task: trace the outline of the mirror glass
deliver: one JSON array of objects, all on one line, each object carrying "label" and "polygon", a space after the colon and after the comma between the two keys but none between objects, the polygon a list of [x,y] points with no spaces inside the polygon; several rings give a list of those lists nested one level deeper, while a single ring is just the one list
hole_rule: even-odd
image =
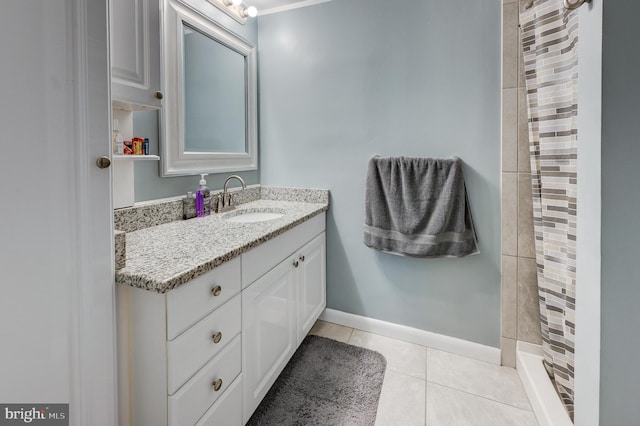
[{"label": "mirror glass", "polygon": [[252,44],[211,20],[204,14],[200,13],[178,0],[164,0],[163,42],[164,48],[164,94],[161,130],[161,149],[162,176],[194,175],[200,173],[217,173],[257,169],[257,82],[256,49]]},{"label": "mirror glass", "polygon": [[184,114],[185,152],[203,152],[246,153],[245,70],[245,56],[231,49],[183,22],[184,70]]}]

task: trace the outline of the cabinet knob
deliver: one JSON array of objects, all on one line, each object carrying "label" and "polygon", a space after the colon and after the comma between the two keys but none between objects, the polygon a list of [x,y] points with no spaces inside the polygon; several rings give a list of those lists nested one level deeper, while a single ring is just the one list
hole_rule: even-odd
[{"label": "cabinet knob", "polygon": [[305,256],[303,255],[302,254],[299,258],[300,261],[304,262],[305,260]]},{"label": "cabinet knob", "polygon": [[219,285],[215,285],[217,286],[213,287],[211,291],[213,295],[217,297],[218,296],[221,294],[222,290],[221,286]]},{"label": "cabinet knob", "polygon": [[160,91],[156,91],[155,93],[155,97],[160,100],[163,99],[163,93]]},{"label": "cabinet knob", "polygon": [[294,261],[293,264],[293,265],[296,269],[297,267],[298,269],[299,263],[298,261]]},{"label": "cabinet knob", "polygon": [[222,379],[218,378],[220,379],[215,380],[212,385],[215,392],[219,391],[222,386]]},{"label": "cabinet knob", "polygon": [[220,332],[216,332],[212,337],[214,343],[216,344],[220,342],[222,338],[222,333]]}]

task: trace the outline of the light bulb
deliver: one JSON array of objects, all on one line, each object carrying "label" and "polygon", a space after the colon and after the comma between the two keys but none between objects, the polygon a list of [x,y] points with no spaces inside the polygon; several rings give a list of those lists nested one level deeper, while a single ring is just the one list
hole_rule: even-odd
[{"label": "light bulb", "polygon": [[250,17],[252,17],[252,18],[257,16],[257,8],[253,6],[249,6],[245,11],[245,14]]}]

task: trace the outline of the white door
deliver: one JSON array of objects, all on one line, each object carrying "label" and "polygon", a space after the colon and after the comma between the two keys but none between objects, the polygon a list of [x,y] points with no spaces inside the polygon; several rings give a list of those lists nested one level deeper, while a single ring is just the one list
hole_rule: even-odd
[{"label": "white door", "polygon": [[243,361],[242,365],[244,394],[243,413],[244,422],[248,421],[252,413],[266,394],[297,348],[296,341],[296,311],[295,274],[293,264],[295,257],[293,256],[283,262],[242,291],[242,331]]},{"label": "white door", "polygon": [[96,157],[109,154],[110,114],[107,29],[107,2],[103,0],[5,0],[0,15],[0,56],[4,58],[0,73],[2,152],[0,156],[0,195],[3,207],[0,212],[0,342],[0,403],[70,403],[70,418],[73,425],[115,425],[114,306],[110,170],[96,168]]},{"label": "white door", "polygon": [[306,245],[300,250],[297,284],[297,314],[298,344],[300,344],[326,306],[326,253],[325,234],[324,232]]}]

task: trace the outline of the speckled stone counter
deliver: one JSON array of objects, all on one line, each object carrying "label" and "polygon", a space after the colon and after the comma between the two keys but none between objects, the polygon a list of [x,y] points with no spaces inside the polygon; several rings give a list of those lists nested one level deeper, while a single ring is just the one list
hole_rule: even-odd
[{"label": "speckled stone counter", "polygon": [[126,263],[126,236],[125,232],[116,230],[114,233],[115,247],[115,269],[119,270],[125,267]]},{"label": "speckled stone counter", "polygon": [[[160,293],[164,293],[175,288],[266,241],[275,237],[318,214],[328,209],[328,190],[297,190],[293,189],[278,195],[288,201],[268,199],[261,199],[243,204],[231,212],[183,221],[176,221],[132,232],[126,233],[126,267],[116,272],[116,282]],[[283,213],[283,217],[263,222],[249,223],[235,223],[224,221],[228,217],[238,215],[238,211],[246,211],[266,210]],[[300,191],[300,197],[295,197],[296,191]],[[305,201],[289,201],[293,199],[301,199]]]}]

